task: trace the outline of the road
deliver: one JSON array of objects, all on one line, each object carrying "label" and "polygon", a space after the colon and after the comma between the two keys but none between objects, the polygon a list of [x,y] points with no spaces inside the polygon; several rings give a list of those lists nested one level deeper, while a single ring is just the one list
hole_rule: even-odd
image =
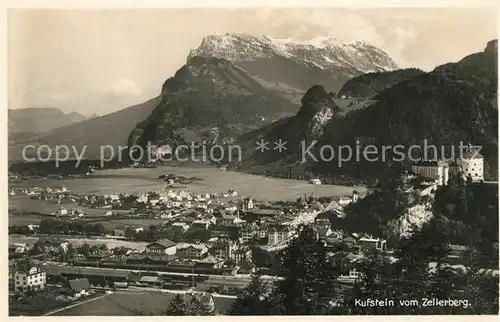
[{"label": "road", "polygon": [[79,302],[62,308],[56,309],[42,315],[43,316],[47,316],[52,315],[59,312],[87,303],[100,299],[108,295],[109,294],[105,294],[103,295],[89,299],[88,300]]},{"label": "road", "polygon": [[[184,294],[192,292],[200,292],[195,289],[183,290],[172,290],[153,288],[145,288],[134,286],[130,286],[126,289],[120,290],[115,293],[129,293],[127,292],[134,293],[159,292],[163,293],[178,294]],[[209,293],[214,297],[227,298],[232,298],[236,300],[237,296],[231,295],[227,295],[215,293]]]}]

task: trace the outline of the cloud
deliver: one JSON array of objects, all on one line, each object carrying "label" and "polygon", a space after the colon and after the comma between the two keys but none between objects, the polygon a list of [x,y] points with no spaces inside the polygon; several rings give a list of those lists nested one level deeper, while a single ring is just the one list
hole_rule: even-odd
[{"label": "cloud", "polygon": [[417,38],[418,34],[416,31],[401,27],[395,27],[391,32],[389,37],[391,40],[388,45],[387,49],[395,60],[403,67],[407,67],[408,63],[405,58],[405,51],[412,42]]},{"label": "cloud", "polygon": [[112,92],[114,96],[136,96],[141,94],[142,93],[142,89],[132,80],[128,78],[121,78],[114,82],[112,86],[111,91]]},{"label": "cloud", "polygon": [[65,92],[54,92],[52,95],[52,99],[56,101],[63,101],[69,98],[70,97],[69,93]]}]

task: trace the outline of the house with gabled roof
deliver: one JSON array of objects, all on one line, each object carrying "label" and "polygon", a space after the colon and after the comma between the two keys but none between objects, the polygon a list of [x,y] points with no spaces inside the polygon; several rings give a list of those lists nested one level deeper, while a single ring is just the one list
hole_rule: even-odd
[{"label": "house with gabled roof", "polygon": [[194,221],[193,222],[191,226],[194,228],[205,229],[206,229],[210,226],[211,222],[207,220],[196,220]]},{"label": "house with gabled roof", "polygon": [[237,216],[231,213],[224,211],[223,211],[219,213],[216,219],[216,223],[223,226],[228,225],[234,224],[236,219],[238,218]]},{"label": "house with gabled roof", "polygon": [[68,280],[68,284],[71,291],[74,297],[78,298],[81,297],[88,295],[91,288],[90,281],[86,278],[79,278],[75,279]]},{"label": "house with gabled roof", "polygon": [[200,260],[208,256],[209,250],[206,244],[191,244],[183,243],[177,245],[177,249],[176,254],[180,259],[185,260]]},{"label": "house with gabled roof", "polygon": [[160,239],[150,244],[146,245],[146,250],[148,253],[165,254],[174,255],[176,252],[176,243],[168,239]]},{"label": "house with gabled roof", "polygon": [[208,255],[208,256],[199,261],[198,260],[197,266],[200,267],[204,268],[217,269],[222,267],[224,262],[224,260],[220,258],[217,258],[211,255]]}]

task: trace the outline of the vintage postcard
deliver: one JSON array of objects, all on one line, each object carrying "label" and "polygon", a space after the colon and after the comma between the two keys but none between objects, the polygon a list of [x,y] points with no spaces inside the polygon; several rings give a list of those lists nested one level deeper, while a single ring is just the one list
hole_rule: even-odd
[{"label": "vintage postcard", "polygon": [[282,7],[145,8],[12,7],[7,9],[8,127],[8,241],[8,316],[107,316],[462,315],[497,315],[499,299],[498,222],[498,147],[497,66],[498,8],[495,2],[464,6],[366,7]]}]

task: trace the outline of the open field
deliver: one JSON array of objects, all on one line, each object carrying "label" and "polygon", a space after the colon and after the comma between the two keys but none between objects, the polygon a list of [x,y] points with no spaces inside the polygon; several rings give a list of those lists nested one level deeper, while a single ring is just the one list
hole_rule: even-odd
[{"label": "open field", "polygon": [[[106,244],[108,248],[125,247],[134,249],[144,247],[149,243],[143,242],[134,242],[122,240],[109,239],[103,238],[68,238],[62,237],[60,238],[66,240],[75,246],[80,246],[86,243],[92,246],[97,245]],[[32,244],[36,242],[40,237],[17,236],[11,235],[9,237],[9,243],[23,243]]]},{"label": "open field", "polygon": [[[34,213],[48,214],[55,213],[62,205],[66,208],[83,208],[74,203],[60,204],[51,203],[47,201],[31,199],[30,196],[25,196],[21,195],[19,196],[9,196],[9,210],[14,210],[29,213],[36,212]],[[103,210],[91,209],[87,209],[91,212],[89,214],[95,213],[104,214]]]},{"label": "open field", "polygon": [[[137,312],[147,315],[157,313],[160,311],[165,311],[168,307],[170,301],[174,298],[175,294],[151,291],[152,292],[129,292],[125,291],[123,292],[108,295],[97,300],[86,303],[54,314],[60,316],[78,316],[82,315],[89,316],[107,316],[111,315],[120,316],[133,315]],[[226,313],[235,299],[227,298],[215,297],[216,310],[221,314]]]},{"label": "open field", "polygon": [[[16,225],[39,224],[42,219],[55,218],[57,217],[50,214],[56,212],[62,205],[66,208],[74,208],[82,210],[85,214],[84,221],[90,221],[93,223],[101,223],[108,229],[123,227],[125,225],[156,225],[164,222],[164,220],[154,219],[119,219],[102,216],[109,210],[101,209],[95,209],[79,206],[75,203],[68,203],[60,205],[41,200],[36,200],[32,199],[28,196],[9,196],[9,225]],[[129,211],[121,210],[113,210],[114,213],[129,213]],[[22,212],[22,215],[15,215],[14,212]]]},{"label": "open field", "polygon": [[[160,225],[165,223],[166,219],[133,218],[135,219],[116,219],[114,217],[103,219],[87,218],[86,222],[89,222],[93,224],[99,223],[103,225],[106,229],[121,229],[127,226],[136,226],[147,227],[151,225]],[[31,214],[15,215],[11,213],[9,215],[9,226],[14,225],[25,225],[32,224],[36,225],[40,223],[41,220],[51,218],[57,218],[52,216],[44,216],[35,214]]]},{"label": "open field", "polygon": [[[242,196],[250,196],[258,200],[296,200],[300,195],[313,194],[319,197],[324,196],[337,196],[350,195],[354,189],[353,187],[326,185],[312,185],[305,181],[286,179],[272,178],[231,171],[224,172],[217,168],[211,167],[159,167],[154,169],[144,168],[132,168],[101,170],[89,177],[76,179],[34,181],[27,184],[43,186],[59,186],[63,184],[69,189],[80,194],[111,194],[145,192],[165,188],[165,182],[157,179],[160,174],[171,173],[190,177],[194,176],[202,178],[202,181],[196,181],[183,187],[194,193],[202,193],[211,192],[224,193],[231,189],[235,189]],[[358,191],[362,192],[364,188],[356,187]]]},{"label": "open field", "polygon": [[[77,203],[70,203],[56,204],[49,201],[32,199],[28,196],[9,196],[9,211],[20,211],[26,213],[34,213],[45,214],[49,215],[56,212],[61,206],[68,209],[73,208],[82,210],[85,214],[85,218],[99,218],[103,216],[110,209],[97,209],[79,206]],[[131,211],[123,210],[111,210],[115,213],[128,213]]]}]

